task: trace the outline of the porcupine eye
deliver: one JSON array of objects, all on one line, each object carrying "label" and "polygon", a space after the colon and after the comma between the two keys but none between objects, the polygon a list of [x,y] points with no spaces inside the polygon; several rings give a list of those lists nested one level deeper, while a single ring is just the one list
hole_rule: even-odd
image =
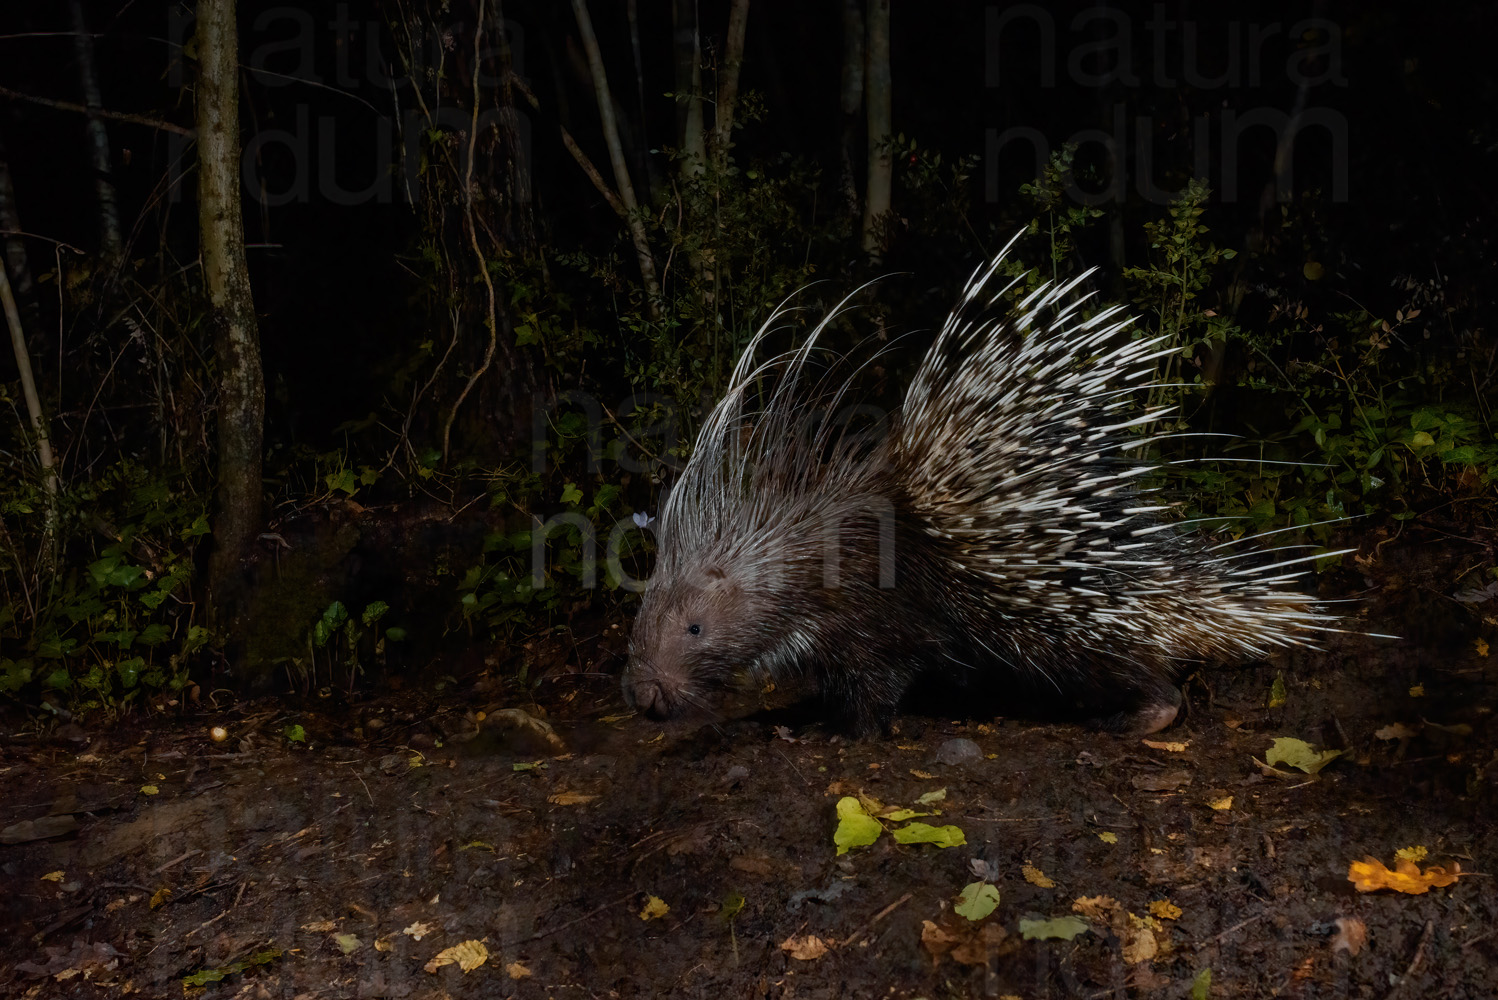
[{"label": "porcupine eye", "polygon": [[701,631],[701,626],[698,624],[692,624],[687,627],[687,632],[692,635],[698,635]]}]

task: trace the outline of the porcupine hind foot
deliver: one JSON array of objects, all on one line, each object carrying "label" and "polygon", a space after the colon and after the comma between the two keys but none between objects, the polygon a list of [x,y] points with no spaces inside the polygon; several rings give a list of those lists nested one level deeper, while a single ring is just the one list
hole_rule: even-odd
[{"label": "porcupine hind foot", "polygon": [[1128,708],[1112,715],[1096,718],[1087,723],[1091,727],[1128,736],[1142,736],[1154,733],[1166,728],[1176,721],[1182,701],[1181,690],[1173,685],[1162,684],[1158,687],[1139,693],[1139,699]]}]

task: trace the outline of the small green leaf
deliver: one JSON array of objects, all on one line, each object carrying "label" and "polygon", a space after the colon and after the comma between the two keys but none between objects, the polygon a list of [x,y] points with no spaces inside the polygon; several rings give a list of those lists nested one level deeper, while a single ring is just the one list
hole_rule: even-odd
[{"label": "small green leaf", "polygon": [[1287,691],[1283,676],[1278,674],[1272,684],[1269,698],[1268,707],[1273,708],[1281,707],[1287,703]]},{"label": "small green leaf", "polygon": [[971,921],[980,920],[992,913],[1000,901],[1000,893],[994,884],[983,881],[971,883],[962,889],[953,911]]},{"label": "small green leaf", "polygon": [[1065,916],[1046,920],[1020,920],[1019,926],[1024,940],[1044,940],[1053,939],[1070,941],[1080,934],[1090,929],[1085,921],[1075,916]]},{"label": "small green leaf", "polygon": [[1209,1000],[1212,976],[1210,967],[1201,970],[1194,978],[1189,995],[1191,1000]]},{"label": "small green leaf", "polygon": [[897,843],[906,844],[931,843],[943,848],[966,845],[965,833],[955,825],[936,827],[924,823],[914,822],[893,831],[893,837]]},{"label": "small green leaf", "polygon": [[306,736],[304,729],[300,724],[294,724],[286,727],[283,731],[283,735],[288,741],[295,742],[305,742]]},{"label": "small green leaf", "polygon": [[837,854],[842,855],[852,848],[871,845],[877,840],[883,829],[877,820],[868,815],[858,798],[847,796],[839,800],[836,808],[839,822],[834,834],[834,842],[837,846]]}]

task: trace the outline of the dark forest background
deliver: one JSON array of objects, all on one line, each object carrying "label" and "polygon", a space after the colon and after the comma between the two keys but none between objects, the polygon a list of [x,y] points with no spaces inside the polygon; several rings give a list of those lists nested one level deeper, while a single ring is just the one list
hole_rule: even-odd
[{"label": "dark forest background", "polygon": [[[197,699],[222,686],[349,690],[366,678],[487,668],[526,680],[563,665],[594,669],[649,563],[642,531],[740,348],[779,303],[805,285],[791,327],[880,275],[839,328],[845,344],[909,336],[867,391],[887,403],[973,268],[1020,234],[1006,265],[1025,290],[1097,267],[1087,286],[1137,311],[1139,333],[1171,336],[1165,430],[1211,433],[1161,446],[1165,461],[1212,455],[1226,462],[1169,466],[1158,482],[1209,527],[1234,535],[1294,526],[1313,545],[1350,528],[1396,536],[1414,524],[1451,532],[1490,518],[1498,456],[1491,409],[1498,358],[1493,322],[1498,7],[1369,3],[914,4],[897,0],[578,0],[237,4],[241,212],[265,402],[253,530],[236,541],[219,531],[226,469],[216,433],[225,371],[200,259],[194,5],[70,0],[8,8],[0,18],[0,222],[21,347],[0,357],[0,692],[15,704],[63,713]],[[1472,566],[1473,585],[1492,583],[1494,567]]]}]

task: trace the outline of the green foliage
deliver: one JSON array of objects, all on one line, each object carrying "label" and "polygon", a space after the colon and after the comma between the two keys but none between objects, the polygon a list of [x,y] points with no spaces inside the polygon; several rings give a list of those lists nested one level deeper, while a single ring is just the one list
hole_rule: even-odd
[{"label": "green foliage", "polygon": [[[195,547],[209,529],[203,502],[176,482],[126,460],[58,495],[52,540],[61,570],[48,576],[29,576],[24,569],[28,555],[46,558],[45,504],[35,485],[24,480],[0,491],[0,506],[10,527],[0,537],[0,579],[13,599],[0,613],[0,642],[15,652],[0,657],[0,692],[16,693],[34,681],[73,711],[118,710],[144,695],[181,690],[187,682],[189,657],[209,642],[210,632],[198,622],[190,592]],[[29,539],[36,548],[27,548],[20,540]]]}]

